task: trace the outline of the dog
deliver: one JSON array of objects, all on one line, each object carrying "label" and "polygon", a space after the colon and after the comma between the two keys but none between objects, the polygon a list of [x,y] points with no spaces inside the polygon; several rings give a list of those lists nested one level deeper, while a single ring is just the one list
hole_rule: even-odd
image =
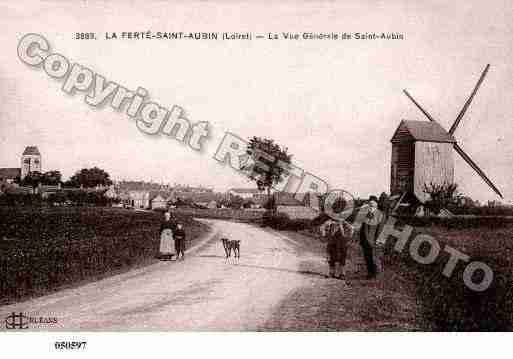
[{"label": "dog", "polygon": [[227,261],[231,256],[232,249],[234,254],[234,258],[238,260],[240,257],[240,240],[230,240],[226,238],[221,238],[222,243],[225,251]]}]

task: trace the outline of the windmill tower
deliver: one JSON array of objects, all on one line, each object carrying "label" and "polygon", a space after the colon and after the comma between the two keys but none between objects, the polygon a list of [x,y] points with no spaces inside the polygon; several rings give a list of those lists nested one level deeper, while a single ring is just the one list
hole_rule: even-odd
[{"label": "windmill tower", "polygon": [[40,172],[42,171],[41,156],[40,152],[36,146],[27,146],[22,154],[21,159],[21,180],[28,174],[35,171]]},{"label": "windmill tower", "polygon": [[424,184],[450,184],[454,183],[454,172],[453,149],[457,152],[497,195],[504,198],[498,189],[470,157],[466,154],[453,136],[457,128],[488,71],[490,65],[487,65],[473,90],[449,131],[445,130],[431,115],[420,106],[407,91],[403,90],[407,97],[416,105],[429,121],[402,121],[391,139],[392,147],[391,180],[391,194],[407,193],[414,194],[416,198],[422,202],[426,201],[428,196],[424,191]]}]

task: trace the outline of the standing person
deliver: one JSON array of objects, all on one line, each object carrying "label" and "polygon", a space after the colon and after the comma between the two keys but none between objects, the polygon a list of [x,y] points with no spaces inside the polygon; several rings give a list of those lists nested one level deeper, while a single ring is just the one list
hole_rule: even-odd
[{"label": "standing person", "polygon": [[177,255],[176,259],[177,261],[180,257],[180,253],[183,261],[184,257],[185,245],[186,234],[182,224],[177,224],[176,229],[173,234],[175,242],[175,248]]},{"label": "standing person", "polygon": [[[380,196],[377,202],[378,203],[377,207],[379,211],[383,214],[383,218],[379,228],[378,226],[378,238],[384,225],[386,224],[390,216],[391,208],[390,200],[387,194],[384,191]],[[384,273],[384,245],[377,243],[375,253],[375,261],[377,268],[378,273]]]},{"label": "standing person", "polygon": [[328,277],[332,278],[345,279],[346,273],[345,265],[346,265],[348,243],[353,235],[353,226],[344,220],[340,222],[332,220],[327,220],[321,227],[321,232],[323,236],[327,237],[328,241],[326,249],[327,253],[329,269]]},{"label": "standing person", "polygon": [[174,219],[168,210],[164,215],[164,220],[161,224],[159,232],[160,238],[160,243],[159,256],[162,258],[166,258],[171,259],[175,252],[173,235],[176,229],[176,223]]},{"label": "standing person", "polygon": [[376,241],[379,235],[379,231],[384,219],[384,214],[378,209],[377,198],[374,196],[370,196],[368,204],[368,211],[360,229],[360,244],[362,248],[367,268],[368,274],[367,278],[372,279],[376,277],[378,272],[378,268],[375,259],[376,245]]},{"label": "standing person", "polygon": [[174,231],[176,228],[176,220],[170,211],[166,211],[164,214],[164,219],[162,223],[161,224],[159,233],[163,233],[161,232],[165,229],[170,229]]}]

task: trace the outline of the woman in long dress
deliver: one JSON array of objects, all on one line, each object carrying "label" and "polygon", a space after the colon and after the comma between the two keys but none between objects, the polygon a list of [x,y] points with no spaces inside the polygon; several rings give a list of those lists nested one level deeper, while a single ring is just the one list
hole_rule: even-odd
[{"label": "woman in long dress", "polygon": [[159,257],[162,259],[170,259],[176,254],[173,234],[176,229],[176,221],[172,217],[170,212],[165,212],[165,216],[164,220],[161,224],[159,233],[160,235],[160,240]]}]

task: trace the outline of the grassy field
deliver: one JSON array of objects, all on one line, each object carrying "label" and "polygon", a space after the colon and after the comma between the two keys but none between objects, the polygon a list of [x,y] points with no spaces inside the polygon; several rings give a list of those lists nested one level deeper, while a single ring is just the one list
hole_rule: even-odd
[{"label": "grassy field", "polygon": [[[159,245],[158,230],[163,217],[161,213],[132,211],[123,209],[102,207],[63,207],[57,208],[0,206],[0,287],[0,305],[43,294],[67,286],[121,272],[135,266],[148,264],[156,261]],[[194,220],[188,216],[177,214],[178,219],[185,227],[189,243],[208,230],[207,226]]]},{"label": "grassy field", "polygon": [[[411,298],[415,305],[408,304],[412,313],[387,313],[390,308],[377,306],[375,317],[394,321],[399,320],[402,314],[408,314],[408,319],[405,323],[405,328],[414,327],[418,330],[437,331],[513,331],[513,226],[511,222],[500,221],[500,225],[489,225],[495,222],[487,220],[472,224],[455,222],[435,224],[414,227],[413,233],[400,254],[394,250],[395,239],[391,239],[387,241],[383,257],[385,272],[377,282],[384,290],[380,295],[389,299],[401,306],[409,302],[404,299],[397,300],[393,298]],[[463,280],[463,273],[467,263],[459,262],[450,278],[442,274],[450,255],[443,250],[447,245],[469,256],[471,261],[480,261],[485,263],[494,271],[494,278],[490,287],[482,292],[475,292],[466,287]],[[409,251],[411,241],[416,234],[428,234],[440,244],[440,254],[433,264],[420,264],[413,260]],[[366,271],[357,234],[349,249],[349,259],[358,266],[357,272],[350,275],[350,280],[357,288],[373,286],[373,281],[353,280],[365,275]],[[319,241],[319,234],[313,229],[299,231],[315,241]],[[421,246],[420,251],[424,255],[427,248]],[[335,316],[332,321],[338,323]],[[334,329],[339,324],[333,324]],[[474,278],[477,283],[479,278]]]},{"label": "grassy field", "polygon": [[[401,275],[404,283],[413,286],[417,301],[420,305],[420,315],[425,329],[440,331],[513,331],[513,224],[498,228],[483,227],[462,229],[449,229],[441,226],[419,227],[415,229],[411,239],[418,233],[428,234],[438,241],[442,250],[435,263],[423,265],[415,262],[408,252],[409,243],[400,254],[392,249],[394,241],[387,242],[385,253],[385,268],[392,270]],[[441,274],[450,256],[442,249],[449,246],[469,256],[471,261],[480,261],[486,263],[494,271],[494,279],[490,287],[482,292],[475,292],[465,286],[463,279],[464,264],[458,264],[452,276],[448,278]]]}]

